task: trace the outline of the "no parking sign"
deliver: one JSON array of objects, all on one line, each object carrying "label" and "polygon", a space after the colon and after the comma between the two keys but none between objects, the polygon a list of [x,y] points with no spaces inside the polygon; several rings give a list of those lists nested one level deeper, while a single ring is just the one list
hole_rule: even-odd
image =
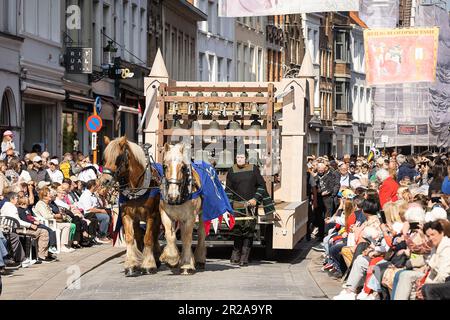
[{"label": "no parking sign", "polygon": [[100,131],[102,127],[102,119],[97,115],[93,115],[89,117],[86,122],[86,127],[88,131],[92,133]]}]

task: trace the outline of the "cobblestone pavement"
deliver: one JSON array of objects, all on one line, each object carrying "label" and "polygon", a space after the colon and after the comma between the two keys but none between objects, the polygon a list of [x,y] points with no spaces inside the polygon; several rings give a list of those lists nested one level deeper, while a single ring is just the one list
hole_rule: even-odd
[{"label": "cobblestone pavement", "polygon": [[[230,265],[229,260],[231,248],[209,248],[206,270],[199,272],[191,276],[185,276],[174,274],[167,266],[162,266],[157,274],[142,276],[135,278],[125,278],[123,270],[124,256],[113,259],[100,266],[81,277],[80,290],[65,290],[57,299],[135,299],[142,300],[149,299],[163,300],[168,299],[195,300],[224,299],[222,300],[241,299],[263,300],[272,299],[328,299],[327,295],[319,286],[310,273],[309,267],[312,262],[310,255],[314,253],[310,249],[312,243],[306,242],[300,242],[296,249],[288,252],[283,252],[277,262],[264,260],[262,248],[254,248],[251,256],[252,260],[248,267],[242,268]],[[337,289],[339,284],[328,281],[328,277],[321,280],[322,284],[329,282],[330,287]]]},{"label": "cobblestone pavement", "polygon": [[80,249],[72,253],[62,253],[58,255],[58,261],[47,264],[34,265],[27,268],[21,268],[13,272],[11,275],[2,277],[3,285],[3,291],[0,300],[14,300],[45,299],[52,300],[59,296],[67,286],[73,284],[79,277],[114,257],[123,254],[125,248],[116,248],[106,244],[104,245]]}]

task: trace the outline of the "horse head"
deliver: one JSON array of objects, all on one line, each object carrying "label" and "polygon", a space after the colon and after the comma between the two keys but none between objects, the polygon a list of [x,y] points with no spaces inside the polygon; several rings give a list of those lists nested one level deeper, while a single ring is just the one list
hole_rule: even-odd
[{"label": "horse head", "polygon": [[103,173],[100,179],[101,186],[102,185],[111,187],[116,181],[121,187],[130,184],[134,184],[133,177],[135,178],[140,177],[146,165],[145,155],[141,148],[136,144],[127,140],[126,136],[124,136],[110,141],[108,137],[105,138],[106,147],[104,151],[104,160],[105,164],[103,168]]},{"label": "horse head", "polygon": [[172,145],[165,143],[162,160],[164,175],[164,191],[166,199],[170,205],[181,204],[185,199],[189,191],[190,165],[190,161],[185,154],[185,145],[181,143],[174,145]]}]

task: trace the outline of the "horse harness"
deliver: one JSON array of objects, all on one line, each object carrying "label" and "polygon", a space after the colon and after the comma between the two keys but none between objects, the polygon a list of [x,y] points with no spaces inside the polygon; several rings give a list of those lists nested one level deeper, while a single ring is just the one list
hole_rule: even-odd
[{"label": "horse harness", "polygon": [[134,200],[138,199],[142,197],[148,193],[150,189],[158,189],[158,187],[150,187],[152,180],[159,182],[157,178],[152,176],[152,170],[151,166],[154,161],[148,153],[148,148],[144,148],[146,151],[147,161],[147,165],[138,179],[139,180],[144,176],[144,180],[141,187],[135,188],[129,188],[130,182],[127,182],[125,176],[121,174],[124,168],[128,168],[129,164],[128,158],[129,156],[128,149],[125,150],[125,152],[119,155],[116,160],[116,168],[115,172],[110,169],[104,168],[102,172],[112,176],[114,180],[119,183],[119,193],[123,196],[129,200]]}]

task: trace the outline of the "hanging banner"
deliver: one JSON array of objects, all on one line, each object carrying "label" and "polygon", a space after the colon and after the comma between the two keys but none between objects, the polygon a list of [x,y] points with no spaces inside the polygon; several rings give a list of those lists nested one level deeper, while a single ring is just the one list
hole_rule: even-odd
[{"label": "hanging banner", "polygon": [[405,83],[422,82],[435,82],[439,28],[434,28],[416,28],[394,29],[382,29],[364,30],[364,38],[366,61],[366,78],[369,85],[401,84]]},{"label": "hanging banner", "polygon": [[219,17],[234,17],[257,16],[264,16],[305,13],[320,12],[353,11],[359,11],[359,0],[285,0],[219,0]]},{"label": "hanging banner", "polygon": [[399,0],[361,0],[360,8],[358,15],[365,23],[369,28],[396,28],[399,18]]},{"label": "hanging banner", "polygon": [[398,124],[397,127],[397,134],[400,135],[427,135],[428,133],[428,126],[427,124],[415,125],[406,125]]}]

